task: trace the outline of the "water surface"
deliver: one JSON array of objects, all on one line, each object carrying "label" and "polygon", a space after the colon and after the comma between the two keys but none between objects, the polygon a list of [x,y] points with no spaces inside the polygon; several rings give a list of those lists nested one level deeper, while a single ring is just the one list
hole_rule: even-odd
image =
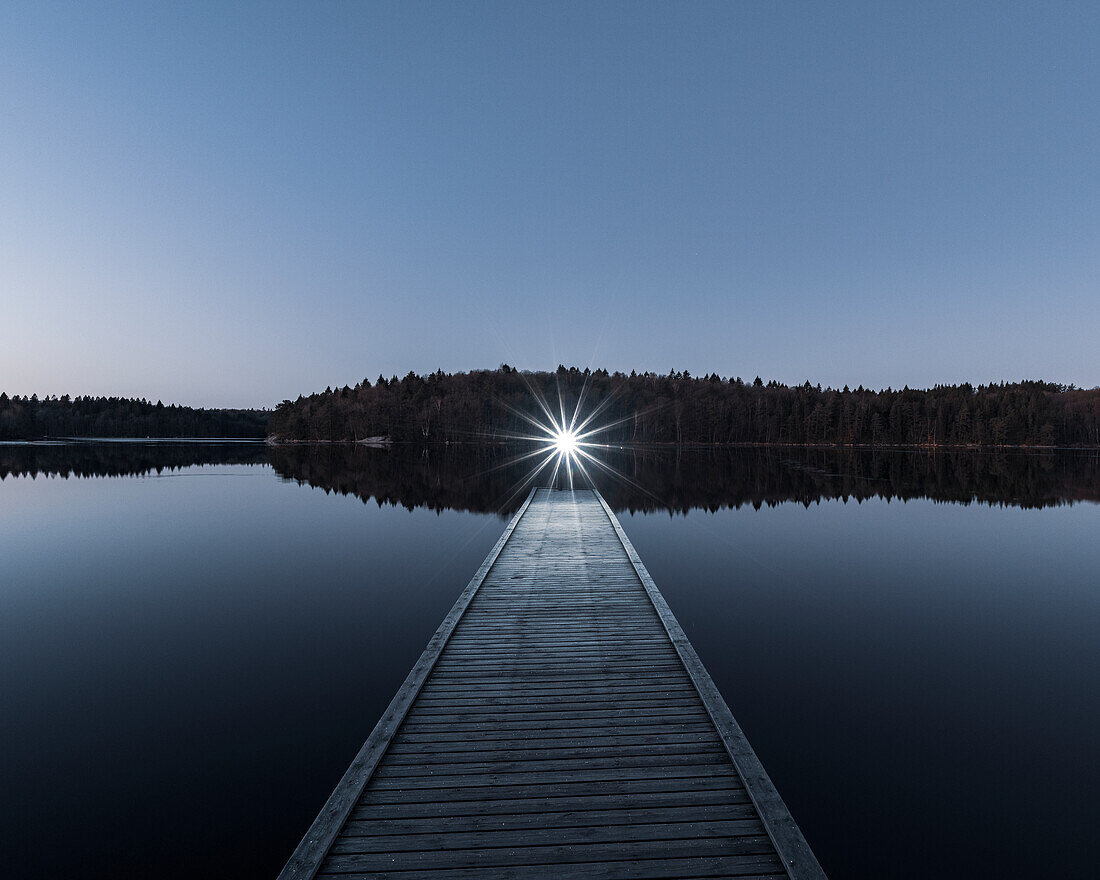
[{"label": "water surface", "polygon": [[[501,451],[288,449],[86,445],[0,448],[0,790],[5,792],[0,848],[14,877],[274,877],[523,495]],[[618,452],[612,456],[632,482],[601,481],[604,491],[821,860],[833,877],[1092,876],[1091,837],[1100,815],[1095,734],[1100,718],[1099,480],[1095,453],[1001,456],[729,450],[708,453]]]}]

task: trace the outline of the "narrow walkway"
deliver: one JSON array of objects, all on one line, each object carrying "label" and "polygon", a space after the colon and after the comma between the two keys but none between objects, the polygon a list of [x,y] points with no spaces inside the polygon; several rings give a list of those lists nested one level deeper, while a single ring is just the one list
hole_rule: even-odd
[{"label": "narrow walkway", "polygon": [[823,873],[718,692],[613,515],[595,491],[534,490],[450,613],[279,878],[311,878],[671,878],[703,877],[824,878]]}]

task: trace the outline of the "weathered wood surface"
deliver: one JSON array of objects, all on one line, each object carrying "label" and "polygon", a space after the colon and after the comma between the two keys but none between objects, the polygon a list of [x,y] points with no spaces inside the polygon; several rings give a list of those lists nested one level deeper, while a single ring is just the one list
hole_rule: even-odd
[{"label": "weathered wood surface", "polygon": [[740,877],[824,878],[820,867],[721,697],[609,508],[597,492],[538,490],[532,492],[455,606],[282,873],[281,880],[309,878],[607,878]]}]

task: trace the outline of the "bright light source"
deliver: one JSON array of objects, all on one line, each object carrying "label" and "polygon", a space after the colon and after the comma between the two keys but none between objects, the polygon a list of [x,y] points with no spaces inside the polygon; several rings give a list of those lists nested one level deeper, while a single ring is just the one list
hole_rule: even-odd
[{"label": "bright light source", "polygon": [[597,459],[593,452],[604,445],[595,442],[592,438],[628,421],[630,417],[597,427],[592,426],[597,416],[615,397],[609,394],[586,415],[581,415],[588,383],[586,378],[571,416],[567,414],[559,389],[557,407],[552,407],[548,400],[533,387],[527,385],[541,411],[541,416],[528,413],[507,404],[503,404],[514,416],[536,429],[537,433],[533,435],[513,434],[505,435],[512,439],[536,444],[535,448],[520,455],[517,461],[534,460],[533,468],[519,488],[524,488],[535,480],[544,470],[549,469],[549,487],[556,488],[559,472],[565,476],[569,489],[573,488],[575,471],[587,481],[592,482],[586,464],[613,473],[611,466]]},{"label": "bright light source", "polygon": [[559,455],[569,457],[576,453],[578,445],[578,438],[574,431],[566,429],[555,432],[553,442],[555,448]]}]

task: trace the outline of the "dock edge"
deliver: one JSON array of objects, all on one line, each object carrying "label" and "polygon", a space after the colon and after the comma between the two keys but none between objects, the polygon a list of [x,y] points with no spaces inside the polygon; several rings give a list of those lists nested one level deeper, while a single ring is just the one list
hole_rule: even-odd
[{"label": "dock edge", "polygon": [[307,832],[296,848],[278,876],[278,880],[312,880],[377,766],[396,731],[404,719],[462,616],[484,581],[535,495],[538,488],[533,488],[432,637],[425,649]]},{"label": "dock edge", "polygon": [[791,880],[826,880],[826,875],[728,706],[608,504],[599,492],[593,489],[616,532],[668,635],[703,702],[786,870]]}]

